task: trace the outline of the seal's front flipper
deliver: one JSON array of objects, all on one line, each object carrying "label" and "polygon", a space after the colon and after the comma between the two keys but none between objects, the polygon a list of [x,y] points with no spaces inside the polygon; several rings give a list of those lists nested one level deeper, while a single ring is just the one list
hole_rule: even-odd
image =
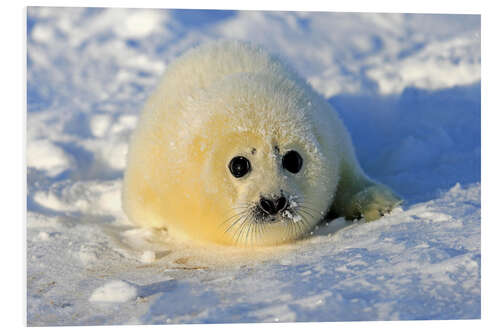
[{"label": "seal's front flipper", "polygon": [[353,195],[347,211],[350,216],[346,216],[346,218],[357,218],[364,217],[366,221],[372,221],[377,219],[392,211],[393,209],[401,204],[404,201],[399,197],[390,189],[386,186],[374,183],[373,184],[365,188]]}]

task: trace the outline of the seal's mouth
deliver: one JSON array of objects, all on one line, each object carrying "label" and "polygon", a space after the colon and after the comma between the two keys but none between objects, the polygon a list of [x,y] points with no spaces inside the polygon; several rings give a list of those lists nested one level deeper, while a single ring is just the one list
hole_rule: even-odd
[{"label": "seal's mouth", "polygon": [[275,213],[271,213],[263,209],[261,204],[256,204],[251,208],[251,212],[253,219],[255,223],[260,223],[264,224],[269,223],[269,224],[281,222],[289,222],[289,220],[294,221],[294,217],[296,221],[300,217],[294,209],[290,207],[288,202],[280,211]]},{"label": "seal's mouth", "polygon": [[306,202],[302,201],[297,198],[289,198],[285,205],[281,204],[276,204],[275,210],[262,204],[261,200],[237,206],[233,209],[234,214],[220,224],[224,229],[224,233],[230,235],[233,240],[234,244],[251,245],[269,243],[271,238],[275,238],[277,243],[294,240],[302,237],[322,219],[323,214],[316,210]]}]

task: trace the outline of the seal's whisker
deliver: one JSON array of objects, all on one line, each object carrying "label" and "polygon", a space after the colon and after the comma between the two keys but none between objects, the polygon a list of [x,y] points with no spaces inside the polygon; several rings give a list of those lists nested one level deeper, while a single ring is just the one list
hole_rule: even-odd
[{"label": "seal's whisker", "polygon": [[258,230],[259,225],[255,223],[253,225],[253,236],[252,234],[253,240],[253,244],[257,243],[259,235]]},{"label": "seal's whisker", "polygon": [[252,219],[251,219],[246,222],[245,231],[245,237],[244,244],[247,245],[248,245],[248,236],[252,226],[254,223]]},{"label": "seal's whisker", "polygon": [[301,209],[300,209],[302,213],[306,214],[312,218],[314,219],[316,217],[315,214],[314,214],[309,211],[308,211],[302,207]]},{"label": "seal's whisker", "polygon": [[221,227],[225,225],[227,225],[226,229],[224,231],[225,234],[227,232],[246,216],[246,215],[245,211],[244,213],[240,214],[225,222],[221,224]]},{"label": "seal's whisker", "polygon": [[295,211],[300,218],[297,222],[300,227],[298,228],[302,229],[302,228],[307,226],[308,221],[304,215],[303,214],[302,215],[300,210]]},{"label": "seal's whisker", "polygon": [[302,228],[302,224],[305,222],[301,220],[305,219],[297,212],[296,213],[300,218],[301,219],[297,220],[292,223],[294,227],[294,233],[293,237],[295,238],[297,234],[299,234],[300,233]]},{"label": "seal's whisker", "polygon": [[293,209],[296,212],[301,212],[308,215],[309,216],[313,219],[321,215],[319,212],[313,209],[306,206],[299,205]]},{"label": "seal's whisker", "polygon": [[256,240],[257,232],[256,234],[257,228],[257,224],[253,223],[252,226],[252,244],[254,245],[256,243],[257,239]]},{"label": "seal's whisker", "polygon": [[250,230],[248,231],[249,235],[249,240],[250,244],[254,245],[253,244],[255,240],[253,234],[254,236],[254,230],[255,224],[253,223],[251,223],[249,228]]},{"label": "seal's whisker", "polygon": [[313,207],[314,207],[314,204],[309,202],[301,202],[297,204],[299,205],[298,206]]},{"label": "seal's whisker", "polygon": [[[240,244],[250,246],[258,243],[265,234],[268,222],[264,219],[261,223],[255,220],[255,203],[237,205],[233,207],[232,211],[236,213],[221,223],[221,225],[229,225],[224,232],[226,233],[233,229],[232,234],[233,240],[235,244]],[[283,237],[289,239],[296,239],[305,232],[311,228],[310,222],[316,220],[324,214],[315,209],[312,203],[304,201],[300,196],[292,199],[294,203],[293,207],[287,207],[287,212],[283,212],[280,217],[287,221],[284,225]]]},{"label": "seal's whisker", "polygon": [[309,222],[307,218],[299,212],[296,213],[304,220],[302,220],[300,221],[301,225],[301,229],[299,234],[301,234],[307,230],[308,228]]},{"label": "seal's whisker", "polygon": [[259,240],[262,236],[262,225],[260,224],[256,224],[255,228],[256,232],[255,231],[256,235],[256,240]]},{"label": "seal's whisker", "polygon": [[315,204],[315,203],[311,201],[307,201],[302,198],[301,199],[300,197],[293,202],[297,203],[299,205],[310,205],[314,206]]},{"label": "seal's whisker", "polygon": [[243,234],[244,231],[246,226],[246,222],[242,224],[239,230],[236,243],[240,244],[241,243],[240,239]]},{"label": "seal's whisker", "polygon": [[259,235],[261,238],[264,233],[264,228],[265,228],[264,224],[260,223],[258,225],[259,233]]},{"label": "seal's whisker", "polygon": [[[247,240],[249,228],[250,228],[253,222],[252,223],[252,219],[250,219],[246,221],[245,224],[244,233],[245,231],[245,239],[244,244],[248,245],[247,244]],[[243,232],[242,234],[242,241],[243,239]]]},{"label": "seal's whisker", "polygon": [[304,222],[304,217],[301,215],[300,215],[299,211],[294,209],[294,214],[299,216],[301,218],[292,220],[292,224],[294,228],[294,237],[299,233],[301,232],[302,226]]},{"label": "seal's whisker", "polygon": [[288,222],[286,226],[287,236],[290,236],[290,234],[295,234],[296,224],[293,222],[289,223]]},{"label": "seal's whisker", "polygon": [[240,216],[237,220],[232,223],[224,232],[225,233],[227,233],[231,228],[237,224],[243,219],[247,220],[246,219],[246,216],[247,218],[249,214],[245,214],[245,215]]},{"label": "seal's whisker", "polygon": [[236,245],[238,242],[238,238],[235,237],[236,234],[240,232],[241,232],[242,226],[244,224],[240,223],[236,229],[233,234],[233,238],[235,242]]},{"label": "seal's whisker", "polygon": [[295,203],[299,206],[304,206],[304,205],[308,206],[308,207],[316,205],[312,202],[308,201],[296,201]]},{"label": "seal's whisker", "polygon": [[302,211],[306,211],[313,215],[318,216],[318,217],[324,215],[320,211],[314,208],[307,205],[301,204],[294,208],[297,209],[301,209]]},{"label": "seal's whisker", "polygon": [[289,237],[292,229],[294,228],[292,227],[294,227],[292,223],[286,223],[285,225],[285,229],[286,237]]},{"label": "seal's whisker", "polygon": [[304,211],[309,211],[309,212],[319,216],[323,215],[322,214],[321,212],[311,207],[303,205],[299,205],[299,209],[300,208]]},{"label": "seal's whisker", "polygon": [[248,219],[250,215],[251,214],[247,214],[245,218],[242,223],[241,223],[237,232],[238,232],[238,235],[236,239],[236,243],[239,243],[239,240],[242,234],[244,228],[247,223]]},{"label": "seal's whisker", "polygon": [[246,232],[245,239],[245,243],[248,244],[248,238],[249,232],[250,230],[253,225],[253,223],[249,223],[246,229],[247,229]]},{"label": "seal's whisker", "polygon": [[236,217],[242,216],[247,212],[245,211],[241,212],[240,212],[228,218],[222,222],[220,223],[218,227],[220,227],[227,223],[228,223],[234,218],[238,218]]}]

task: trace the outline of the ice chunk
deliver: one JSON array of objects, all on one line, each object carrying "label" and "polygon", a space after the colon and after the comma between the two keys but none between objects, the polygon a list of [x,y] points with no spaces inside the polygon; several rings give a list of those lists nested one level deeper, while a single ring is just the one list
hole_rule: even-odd
[{"label": "ice chunk", "polygon": [[103,286],[98,288],[94,291],[89,299],[90,302],[100,302],[117,303],[121,303],[129,301],[137,297],[137,289],[133,286],[126,282],[119,280],[115,280],[109,282]]}]

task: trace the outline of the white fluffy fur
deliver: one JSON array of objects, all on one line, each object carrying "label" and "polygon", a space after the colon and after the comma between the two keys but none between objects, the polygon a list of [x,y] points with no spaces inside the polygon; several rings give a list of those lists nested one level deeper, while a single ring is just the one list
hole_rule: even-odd
[{"label": "white fluffy fur", "polygon": [[[123,192],[123,207],[130,219],[140,226],[166,228],[172,233],[202,240],[228,244],[264,245],[285,242],[299,238],[305,234],[330,212],[350,218],[364,215],[367,220],[375,219],[395,206],[398,200],[388,188],[373,182],[365,176],[356,159],[349,134],[336,113],[327,102],[311,89],[309,85],[281,62],[261,49],[242,42],[224,41],[205,45],[191,50],[170,64],[159,85],[145,105],[139,122],[130,142]],[[272,223],[257,221],[250,212],[257,205],[261,196],[272,197],[283,193],[291,205],[278,215],[278,220]],[[252,171],[241,178],[236,178],[229,172],[228,165],[233,156],[244,156],[251,161]],[[282,156],[289,150],[296,150],[303,157],[303,167],[296,175],[282,168]]]}]

